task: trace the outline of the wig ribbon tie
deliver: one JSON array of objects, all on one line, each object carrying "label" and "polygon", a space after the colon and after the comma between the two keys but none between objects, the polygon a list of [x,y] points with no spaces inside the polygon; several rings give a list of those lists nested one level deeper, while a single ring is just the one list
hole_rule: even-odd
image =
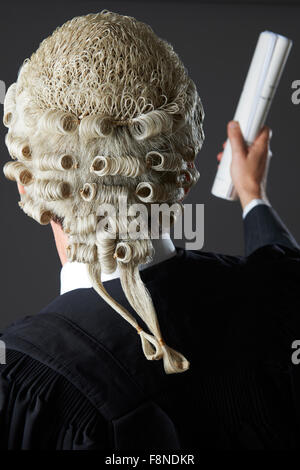
[{"label": "wig ribbon tie", "polygon": [[172,348],[166,345],[162,338],[158,339],[151,335],[147,333],[140,327],[137,330],[141,338],[142,346],[145,355],[148,360],[156,360],[163,359],[164,369],[167,374],[183,372],[189,369],[189,362],[183,355]]}]

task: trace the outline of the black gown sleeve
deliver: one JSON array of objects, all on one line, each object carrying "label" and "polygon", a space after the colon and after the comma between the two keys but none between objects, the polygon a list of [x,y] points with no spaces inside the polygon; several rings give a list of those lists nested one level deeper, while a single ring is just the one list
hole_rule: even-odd
[{"label": "black gown sleeve", "polygon": [[[266,205],[258,205],[251,210],[244,219],[244,228],[246,257],[245,270],[246,289],[250,295],[258,297],[259,292],[262,299],[257,301],[257,309],[263,304],[273,306],[274,311],[282,310],[287,312],[285,321],[288,321],[288,309],[295,319],[297,324],[298,313],[300,309],[300,297],[299,293],[300,277],[300,248],[294,237],[273,208]],[[295,335],[299,332],[295,330]]]},{"label": "black gown sleeve", "polygon": [[266,205],[257,205],[247,215],[244,220],[245,255],[248,256],[259,248],[269,245],[280,245],[288,248],[292,250],[299,250],[300,248],[297,242],[274,209]]}]

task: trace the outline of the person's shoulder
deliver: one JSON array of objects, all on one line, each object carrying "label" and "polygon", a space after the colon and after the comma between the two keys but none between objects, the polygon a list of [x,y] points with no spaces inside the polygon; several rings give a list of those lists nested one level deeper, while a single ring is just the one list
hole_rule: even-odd
[{"label": "person's shoulder", "polygon": [[[50,334],[52,329],[57,328],[57,322],[56,317],[62,317],[62,313],[68,316],[69,312],[89,313],[90,311],[101,310],[101,307],[104,302],[95,292],[92,288],[84,288],[70,291],[62,295],[56,297],[42,308],[40,311],[31,315],[24,315],[5,325],[0,331],[0,338],[5,345],[10,349],[29,350],[29,342],[32,342],[32,347],[42,340],[40,339],[45,337],[45,333]],[[60,335],[56,335],[53,339],[60,344],[68,325],[65,322],[61,322]],[[25,349],[25,341],[27,345]]]},{"label": "person's shoulder", "polygon": [[247,255],[233,255],[216,252],[212,252],[200,250],[185,250],[181,248],[176,248],[184,263],[192,265],[201,265],[211,269],[220,268],[250,268],[256,265],[276,265],[279,263],[291,266],[294,264],[299,269],[300,255],[300,250],[296,247],[292,247],[287,245],[274,243],[274,244],[263,245]]},{"label": "person's shoulder", "polygon": [[16,331],[21,330],[27,327],[31,323],[35,316],[36,315],[23,315],[12,321],[6,324],[1,328],[0,333],[0,340],[5,343],[5,339]]},{"label": "person's shoulder", "polygon": [[67,312],[70,310],[72,311],[77,310],[82,311],[83,307],[85,312],[90,310],[94,310],[96,306],[98,310],[105,302],[99,297],[93,288],[79,288],[71,290],[56,297],[41,309],[39,313],[49,312],[58,313],[61,311]]},{"label": "person's shoulder", "polygon": [[226,264],[227,265],[244,263],[245,257],[238,255],[233,255],[216,252],[205,251],[199,250],[186,250],[186,256],[199,262],[206,262]]},{"label": "person's shoulder", "polygon": [[[83,288],[69,291],[57,297],[35,314],[22,317],[2,329],[0,337],[5,343],[8,349],[20,351],[33,357],[37,360],[48,364],[53,363],[57,360],[62,361],[73,350],[77,349],[88,354],[91,341],[96,344],[100,341],[106,342],[108,338],[115,337],[111,333],[119,330],[121,322],[124,330],[124,335],[129,334],[136,335],[130,324],[125,323],[120,315],[112,315],[112,307],[92,288]],[[110,281],[110,292],[114,297],[114,293],[118,294],[122,287],[118,279]]]},{"label": "person's shoulder", "polygon": [[5,326],[0,332],[0,338],[7,349],[19,351],[25,354],[30,355],[39,361],[43,361],[48,353],[54,354],[59,353],[63,354],[66,349],[67,340],[74,325],[84,323],[83,327],[93,331],[93,322],[104,316],[107,305],[101,297],[91,288],[84,288],[70,291],[55,298],[41,309],[38,313],[23,316]]},{"label": "person's shoulder", "polygon": [[206,269],[228,269],[232,268],[234,269],[242,266],[246,264],[246,259],[244,256],[225,254],[220,253],[201,250],[187,250],[180,248],[176,248],[178,253],[184,265],[194,266],[197,268],[202,267]]}]

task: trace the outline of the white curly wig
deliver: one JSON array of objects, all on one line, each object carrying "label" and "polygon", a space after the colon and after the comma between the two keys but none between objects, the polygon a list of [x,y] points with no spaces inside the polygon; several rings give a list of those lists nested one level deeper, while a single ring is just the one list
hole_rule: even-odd
[{"label": "white curly wig", "polygon": [[[94,288],[115,310],[138,331],[146,358],[152,360],[163,359],[165,373],[183,372],[189,368],[189,362],[184,356],[167,345],[163,340],[153,302],[139,275],[139,265],[147,263],[154,254],[151,238],[132,240],[123,236],[120,221],[115,239],[97,236],[98,210],[101,204],[109,203],[117,206],[119,196],[126,196],[128,205],[143,202],[149,210],[153,203],[180,203],[199,176],[193,162],[204,140],[203,126],[204,111],[194,83],[189,77],[186,69],[169,43],[157,37],[150,27],[134,18],[105,10],[98,13],[74,18],[56,29],[22,65],[16,82],[9,87],[5,97],[3,123],[9,128],[5,141],[12,159],[4,167],[5,176],[27,187],[19,203],[24,212],[43,225],[60,218],[64,232],[69,234],[68,260],[86,263]],[[121,283],[128,301],[147,326],[148,332],[141,327],[133,316],[107,293],[101,281],[101,272],[112,273],[119,266]]]}]

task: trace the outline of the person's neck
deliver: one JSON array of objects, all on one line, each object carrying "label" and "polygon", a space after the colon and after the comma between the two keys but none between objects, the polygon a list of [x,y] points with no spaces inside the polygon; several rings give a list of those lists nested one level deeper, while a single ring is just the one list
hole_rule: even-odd
[{"label": "person's neck", "polygon": [[[86,268],[86,264],[75,262],[65,262],[61,271],[61,294],[65,293],[71,290],[82,288],[90,288],[92,285]],[[154,255],[152,261],[146,264],[139,265],[139,269],[142,270],[166,260],[176,255],[176,249],[169,235],[170,234],[165,234],[163,238],[157,239],[153,239],[152,242],[154,249]],[[120,277],[119,269],[117,268],[112,274],[101,273],[101,281],[106,282]]]}]

